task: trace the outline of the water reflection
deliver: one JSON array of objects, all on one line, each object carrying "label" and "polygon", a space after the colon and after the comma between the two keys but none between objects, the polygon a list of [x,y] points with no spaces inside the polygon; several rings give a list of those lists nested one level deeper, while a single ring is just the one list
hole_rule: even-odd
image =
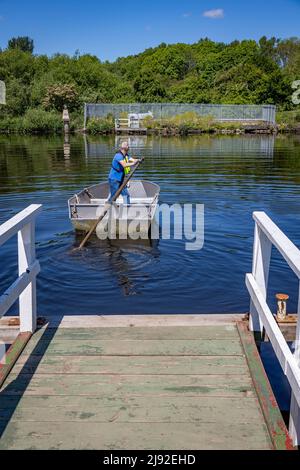
[{"label": "water reflection", "polygon": [[[88,269],[95,269],[104,272],[108,270],[117,281],[125,296],[136,295],[140,293],[139,287],[148,280],[149,276],[145,269],[154,259],[158,259],[160,255],[159,246],[159,240],[145,239],[133,240],[129,239],[125,240],[116,239],[99,240],[94,234],[90,239],[85,249],[80,251],[75,250],[70,252],[72,256],[80,260]],[[77,231],[74,238],[74,248],[78,247],[83,237]]]},{"label": "water reflection", "polygon": [[63,151],[66,164],[66,167],[70,166],[68,164],[70,159],[71,151],[70,138],[70,134],[68,133],[66,134],[64,134],[64,140]]},{"label": "water reflection", "polygon": [[102,137],[91,137],[84,134],[83,139],[84,137],[85,156],[87,159],[91,158],[100,157],[107,154],[109,152],[111,152],[112,158],[115,151],[119,149],[123,141],[127,141],[129,143],[130,151],[131,155],[138,155],[142,153],[144,154],[147,149],[151,151],[153,148],[153,141],[144,135],[140,136],[126,135],[116,135],[114,138],[114,143],[110,140],[108,145],[114,144],[109,148],[105,142],[104,144]]},{"label": "water reflection", "polygon": [[[186,252],[184,240],[160,240],[159,247],[140,246],[110,245],[95,238],[81,254],[70,254],[75,235],[68,217],[67,199],[81,189],[106,180],[117,144],[115,136],[91,136],[71,135],[69,141],[64,142],[63,137],[1,136],[0,138],[0,223],[32,203],[43,203],[43,210],[37,222],[37,253],[42,269],[38,279],[38,301],[41,315],[60,313],[68,314],[131,313],[191,313],[246,312],[249,307],[249,299],[244,283],[245,272],[251,271],[253,232],[252,211],[263,210],[283,229],[296,245],[300,245],[300,136],[209,136],[170,137],[148,136],[131,143],[135,154],[147,157],[138,171],[138,178],[148,179],[160,185],[160,202],[173,203],[203,203],[205,207],[205,246],[200,252]],[[274,304],[274,293],[283,291],[290,294],[289,308],[291,313],[297,309],[297,280],[275,252],[272,256],[270,279],[270,306]],[[17,274],[16,239],[0,249],[0,293],[12,282]]]},{"label": "water reflection", "polygon": [[[143,135],[138,136],[126,135],[116,135],[114,139],[114,145],[108,148],[107,143],[103,141],[102,137],[89,136],[84,135],[85,154],[86,158],[91,158],[100,157],[119,148],[122,141],[128,141],[132,153],[136,154],[139,153],[143,156],[154,154],[159,157],[164,156],[177,155],[179,146],[181,151],[187,152],[190,155],[205,155],[208,151],[217,154],[241,155],[245,153],[249,153],[260,154],[273,159],[275,142],[275,135],[263,135],[251,135],[247,137],[243,136],[225,137],[205,135],[198,136],[176,137],[149,136]],[[109,145],[113,144],[110,140]]]}]

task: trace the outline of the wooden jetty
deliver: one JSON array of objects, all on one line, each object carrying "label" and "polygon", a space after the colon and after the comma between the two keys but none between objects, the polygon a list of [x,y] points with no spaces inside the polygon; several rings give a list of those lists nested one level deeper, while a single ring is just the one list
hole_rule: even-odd
[{"label": "wooden jetty", "polygon": [[236,316],[175,316],[125,316],[67,317],[60,319],[51,319],[47,325],[36,331],[25,347],[0,390],[0,427],[2,434],[0,449],[183,449],[286,449],[292,446],[259,357],[252,334],[248,331],[247,322]]},{"label": "wooden jetty", "polygon": [[128,135],[135,134],[146,134],[147,132],[147,128],[143,127],[142,124],[143,121],[139,119],[120,118],[116,118],[118,119],[115,119],[115,131],[117,134],[120,133],[127,133]]},{"label": "wooden jetty", "polygon": [[[250,320],[244,315],[125,315],[65,316],[46,318],[43,326],[36,317],[35,281],[39,268],[34,249],[34,220],[41,206],[31,206],[0,227],[0,245],[18,232],[19,277],[0,299],[0,317],[4,314],[19,296],[20,303],[20,324],[12,327],[14,332],[19,329],[16,339],[5,355],[0,367],[0,449],[252,449],[291,449],[298,444],[299,432],[300,373],[296,355],[292,354],[265,300],[269,264],[270,243],[283,253],[290,267],[300,275],[300,252],[264,213],[255,213],[255,232],[253,270],[245,279],[251,297]],[[255,339],[262,340],[264,331],[272,343],[279,361],[292,389],[292,396],[289,431],[286,427],[278,407],[260,358]],[[8,316],[1,320],[5,332],[9,324]],[[299,321],[295,334],[299,336]]]}]

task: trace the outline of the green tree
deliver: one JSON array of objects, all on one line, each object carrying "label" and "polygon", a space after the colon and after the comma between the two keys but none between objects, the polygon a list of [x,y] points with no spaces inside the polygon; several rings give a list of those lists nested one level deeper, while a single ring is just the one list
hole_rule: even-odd
[{"label": "green tree", "polygon": [[8,49],[18,49],[24,52],[28,52],[32,55],[34,48],[34,41],[30,38],[27,36],[21,36],[19,37],[15,37],[11,38],[8,42]]},{"label": "green tree", "polygon": [[65,103],[72,109],[82,111],[83,102],[105,103],[110,102],[149,102],[242,103],[251,103],[256,104],[273,103],[286,110],[291,107],[292,82],[300,77],[300,38],[277,39],[264,36],[257,42],[253,40],[234,41],[228,44],[204,38],[193,44],[161,44],[157,47],[148,48],[140,54],[119,58],[113,62],[103,62],[95,55],[75,53],[71,56],[59,53],[49,57],[45,55],[33,55],[33,42],[29,37],[11,38],[8,49],[0,50],[0,80],[6,81],[8,106],[1,108],[1,115],[22,116],[32,109],[61,110]]},{"label": "green tree", "polygon": [[160,102],[165,100],[167,96],[167,91],[163,84],[162,77],[156,74],[150,69],[144,68],[137,77],[133,83],[133,87],[135,95],[136,100],[142,102]]},{"label": "green tree", "polygon": [[70,110],[75,109],[78,105],[78,93],[75,86],[70,84],[58,84],[54,85],[50,85],[47,89],[46,95],[43,101],[43,104],[46,109],[54,109],[58,111],[62,110],[64,105],[67,105]]}]

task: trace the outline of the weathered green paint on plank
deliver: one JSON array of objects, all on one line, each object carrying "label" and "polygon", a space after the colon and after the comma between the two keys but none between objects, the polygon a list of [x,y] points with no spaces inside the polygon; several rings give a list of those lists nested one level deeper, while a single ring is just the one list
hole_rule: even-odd
[{"label": "weathered green paint on plank", "polygon": [[50,342],[46,340],[40,340],[37,344],[30,342],[24,350],[24,354],[35,354],[40,355],[44,354],[67,355],[152,355],[160,356],[165,355],[215,355],[219,356],[234,355],[244,355],[243,351],[239,340],[208,340],[204,341],[200,340],[133,340],[93,340],[79,341],[65,340],[54,340]]},{"label": "weathered green paint on plank", "polygon": [[130,449],[175,449],[231,449],[236,450],[241,449],[271,449],[271,443],[266,426],[258,423],[237,424],[233,422],[227,425],[221,426],[217,423],[181,423],[177,426],[172,423],[108,423],[100,425],[96,423],[73,422],[69,423],[58,423],[31,422],[10,422],[7,427],[0,442],[0,449]]},{"label": "weathered green paint on plank", "polygon": [[3,432],[0,448],[45,448],[168,449],[269,449],[273,446],[255,391],[239,335],[236,329],[225,329],[223,325],[210,328],[200,326],[197,332],[194,327],[165,327],[129,328],[65,329],[39,331],[23,353],[0,392],[0,433]]},{"label": "weathered green paint on plank", "polygon": [[101,374],[105,373],[116,374],[120,374],[126,372],[126,374],[179,374],[177,375],[196,374],[239,375],[248,373],[248,368],[246,360],[243,356],[167,356],[156,357],[146,356],[89,356],[88,361],[86,356],[66,356],[52,355],[38,356],[34,355],[30,356],[23,354],[19,359],[13,369],[13,373],[60,374],[68,374],[72,373],[85,374]]},{"label": "weathered green paint on plank", "polygon": [[202,395],[196,396],[183,396],[177,395],[164,397],[160,396],[151,396],[150,400],[148,396],[117,396],[113,397],[107,396],[51,395],[24,395],[21,400],[19,395],[1,395],[1,409],[9,409],[13,411],[20,406],[24,408],[40,408],[44,407],[51,408],[59,407],[67,409],[79,409],[88,407],[92,407],[96,408],[100,406],[107,407],[122,407],[123,405],[135,407],[140,406],[166,406],[171,405],[175,407],[179,404],[191,405],[198,404],[205,407],[215,406],[226,407],[230,409],[234,407],[244,409],[248,407],[248,402],[251,411],[251,406],[258,405],[258,401],[257,397],[248,395],[242,398],[226,397],[214,397]]},{"label": "weathered green paint on plank", "polygon": [[208,376],[178,376],[168,375],[164,377],[160,375],[156,376],[142,375],[133,376],[119,375],[103,375],[99,376],[95,375],[50,375],[10,374],[1,393],[6,394],[62,395],[116,396],[125,394],[132,395],[157,395],[161,396],[188,395],[194,396],[201,395],[230,396],[234,397],[252,395],[253,391],[252,382],[248,376],[216,376],[212,375]]},{"label": "weathered green paint on plank", "polygon": [[73,340],[122,339],[133,339],[147,340],[151,339],[155,340],[168,339],[168,340],[175,339],[239,339],[239,336],[235,325],[222,325],[218,327],[212,326],[204,326],[198,327],[193,326],[175,327],[162,326],[144,327],[123,327],[85,328],[54,328],[44,327],[34,333],[32,341],[38,342],[42,337],[42,340],[56,338],[54,339]]},{"label": "weathered green paint on plank", "polygon": [[13,367],[15,363],[25,347],[31,336],[32,333],[26,332],[24,333],[20,333],[9,348],[5,354],[3,358],[1,358],[0,367],[0,389]]},{"label": "weathered green paint on plank", "polygon": [[221,426],[232,423],[248,423],[265,422],[256,398],[238,399],[234,398],[198,397],[151,397],[151,400],[143,397],[118,398],[114,401],[107,398],[71,397],[66,400],[59,400],[63,397],[34,397],[40,399],[35,401],[30,397],[26,396],[19,402],[5,402],[11,406],[0,405],[0,420],[21,421],[68,422],[97,422],[101,423],[110,422],[172,422],[176,423],[193,422],[219,423]]},{"label": "weathered green paint on plank", "polygon": [[293,445],[280,412],[274,395],[262,363],[252,334],[248,330],[246,325],[240,323],[238,325],[238,329],[246,356],[251,375],[260,404],[275,448],[279,450],[292,449]]}]

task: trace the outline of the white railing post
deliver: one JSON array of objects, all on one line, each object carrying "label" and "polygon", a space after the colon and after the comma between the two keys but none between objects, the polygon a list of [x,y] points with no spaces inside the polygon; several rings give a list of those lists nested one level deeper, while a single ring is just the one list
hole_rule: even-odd
[{"label": "white railing post", "polygon": [[[289,424],[289,433],[292,439],[295,446],[300,446],[300,407],[292,390],[291,397],[290,411]],[[300,283],[299,285],[299,289],[297,317],[297,324],[295,342],[295,349],[294,356],[296,360],[298,366],[300,369],[300,323],[299,319],[300,311]]]},{"label": "white railing post", "polygon": [[[255,223],[254,243],[253,252],[253,257],[252,272],[253,276],[261,290],[265,300],[267,296],[267,290],[271,255],[272,243],[258,225],[259,224]],[[249,326],[251,331],[258,332],[262,333],[263,329],[263,325],[259,315],[251,299],[250,306],[250,313]]]},{"label": "white railing post", "polygon": [[[34,277],[31,282],[20,295],[19,300],[20,331],[21,332],[34,332],[36,328],[36,318],[37,314],[36,301],[36,278]],[[33,218],[30,222],[18,231],[18,252],[19,276],[26,272],[35,261],[35,222]]]},{"label": "white railing post", "polygon": [[37,320],[36,291],[36,277],[40,271],[40,266],[35,254],[35,219],[43,207],[37,204],[33,204],[17,214],[7,221],[0,225],[0,246],[16,235],[18,236],[18,264],[19,276],[6,290],[0,297],[0,319],[18,299],[19,302],[20,332],[35,332]]},{"label": "white railing post", "polygon": [[255,232],[253,263],[253,273],[246,275],[246,285],[250,294],[251,302],[251,317],[250,325],[253,332],[260,331],[264,328],[273,347],[273,349],[291,388],[291,398],[289,432],[291,438],[295,446],[300,445],[300,322],[299,318],[300,312],[300,284],[299,282],[298,305],[298,312],[294,354],[293,355],[274,317],[266,302],[267,289],[270,259],[271,255],[271,246],[274,245],[298,278],[300,281],[300,251],[278,227],[273,222],[264,212],[254,212],[253,216],[256,223]]}]

